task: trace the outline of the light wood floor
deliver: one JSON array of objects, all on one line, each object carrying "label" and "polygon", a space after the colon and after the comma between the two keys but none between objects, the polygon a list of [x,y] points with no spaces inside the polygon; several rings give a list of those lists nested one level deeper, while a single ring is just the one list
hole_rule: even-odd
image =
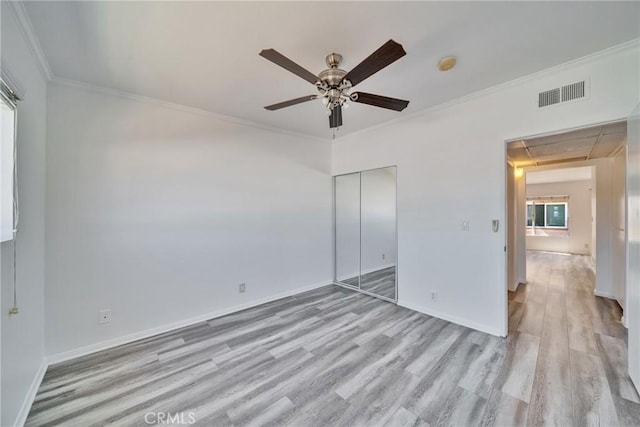
[{"label": "light wood floor", "polygon": [[530,283],[510,295],[510,335],[505,340],[420,314],[340,287],[326,287],[51,367],[46,373],[26,425],[146,425],[145,420],[157,420],[157,413],[182,414],[186,422],[191,412],[198,425],[382,426],[473,425],[640,425],[640,401],[626,373],[625,332],[619,322],[620,310],[614,302],[593,296],[593,277],[584,258],[544,254],[529,254]]},{"label": "light wood floor", "polygon": [[625,425],[640,426],[640,399],[627,373],[626,330],[621,323],[622,308],[615,301],[594,296],[595,279],[591,260],[586,256],[555,254],[530,251],[527,255],[527,285],[520,285],[517,291],[509,294],[509,340],[514,340],[514,345],[530,346],[530,357],[527,369],[534,374],[527,389],[521,390],[523,400],[527,395],[529,404],[527,419],[529,425],[597,425],[610,426]]}]

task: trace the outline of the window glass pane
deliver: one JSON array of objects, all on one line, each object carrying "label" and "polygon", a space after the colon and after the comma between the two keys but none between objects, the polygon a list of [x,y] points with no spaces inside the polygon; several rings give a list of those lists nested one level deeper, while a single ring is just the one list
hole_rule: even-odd
[{"label": "window glass pane", "polygon": [[13,238],[13,224],[14,220],[13,215],[13,197],[14,141],[15,110],[3,101],[0,96],[0,164],[1,214],[0,241],[4,242]]},{"label": "window glass pane", "polygon": [[536,204],[535,207],[535,226],[538,227],[544,227],[545,225],[545,214],[544,216],[545,208],[544,210],[545,206],[544,204]]},{"label": "window glass pane", "polygon": [[531,204],[527,204],[527,220],[526,225],[527,227],[531,227],[533,224],[534,212],[533,205]]},{"label": "window glass pane", "polygon": [[546,204],[547,208],[546,217],[547,226],[552,227],[566,227],[565,214],[565,204]]}]

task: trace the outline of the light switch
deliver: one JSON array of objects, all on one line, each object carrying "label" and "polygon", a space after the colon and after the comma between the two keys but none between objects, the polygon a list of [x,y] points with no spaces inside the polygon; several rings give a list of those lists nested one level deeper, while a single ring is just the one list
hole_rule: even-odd
[{"label": "light switch", "polygon": [[464,220],[462,223],[462,230],[465,231],[469,231],[469,220]]}]

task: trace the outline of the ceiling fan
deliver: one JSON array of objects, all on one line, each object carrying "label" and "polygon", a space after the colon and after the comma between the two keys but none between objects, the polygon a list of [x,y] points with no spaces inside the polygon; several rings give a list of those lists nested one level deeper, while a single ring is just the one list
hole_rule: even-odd
[{"label": "ceiling fan", "polygon": [[402,112],[408,105],[409,101],[362,92],[349,92],[354,86],[407,54],[400,43],[389,40],[349,72],[343,70],[339,68],[342,58],[341,54],[333,53],[326,56],[326,63],[329,68],[321,72],[317,76],[273,49],[262,50],[259,55],[315,85],[319,93],[300,97],[264,107],[266,109],[272,111],[320,98],[325,106],[326,105],[330,128],[336,128],[342,126],[342,107],[348,107],[350,101]]}]

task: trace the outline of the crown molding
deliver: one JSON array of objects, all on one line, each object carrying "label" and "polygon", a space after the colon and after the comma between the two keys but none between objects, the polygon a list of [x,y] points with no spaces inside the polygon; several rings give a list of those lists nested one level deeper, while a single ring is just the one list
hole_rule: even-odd
[{"label": "crown molding", "polygon": [[585,56],[512,80],[439,104],[425,108],[403,116],[341,136],[336,136],[324,138],[267,125],[222,114],[118,90],[70,79],[55,77],[52,72],[33,27],[22,0],[11,0],[6,2],[18,20],[23,34],[44,78],[54,83],[120,97],[144,103],[157,105],[224,121],[268,131],[317,141],[334,143],[356,135],[362,134],[416,118],[425,115],[442,110],[528,82],[547,77],[562,71],[622,52],[633,49],[640,50],[640,39],[634,39]]},{"label": "crown molding", "polygon": [[53,77],[50,81],[50,83],[103,94],[122,98],[138,102],[167,108],[235,124],[267,131],[305,139],[312,141],[326,143],[331,140],[314,136],[267,125],[226,115],[171,102],[165,101],[128,92],[96,85],[76,80],[57,77]]},{"label": "crown molding", "polygon": [[628,41],[611,47],[531,74],[490,87],[446,102],[422,109],[400,117],[335,138],[332,142],[338,142],[353,136],[384,128],[388,126],[406,121],[435,112],[443,110],[513,87],[529,82],[549,77],[555,74],[577,66],[582,65],[626,51],[636,50],[640,50],[640,38]]},{"label": "crown molding", "polygon": [[54,76],[42,48],[22,0],[10,0],[3,3],[10,5],[9,10],[11,10],[16,18],[25,40],[32,54],[38,65],[39,70],[43,77],[48,81],[52,80]]},{"label": "crown molding", "polygon": [[7,64],[0,64],[0,77],[20,99],[24,99],[26,92],[23,86],[19,80],[15,78],[15,76],[8,68]]}]

